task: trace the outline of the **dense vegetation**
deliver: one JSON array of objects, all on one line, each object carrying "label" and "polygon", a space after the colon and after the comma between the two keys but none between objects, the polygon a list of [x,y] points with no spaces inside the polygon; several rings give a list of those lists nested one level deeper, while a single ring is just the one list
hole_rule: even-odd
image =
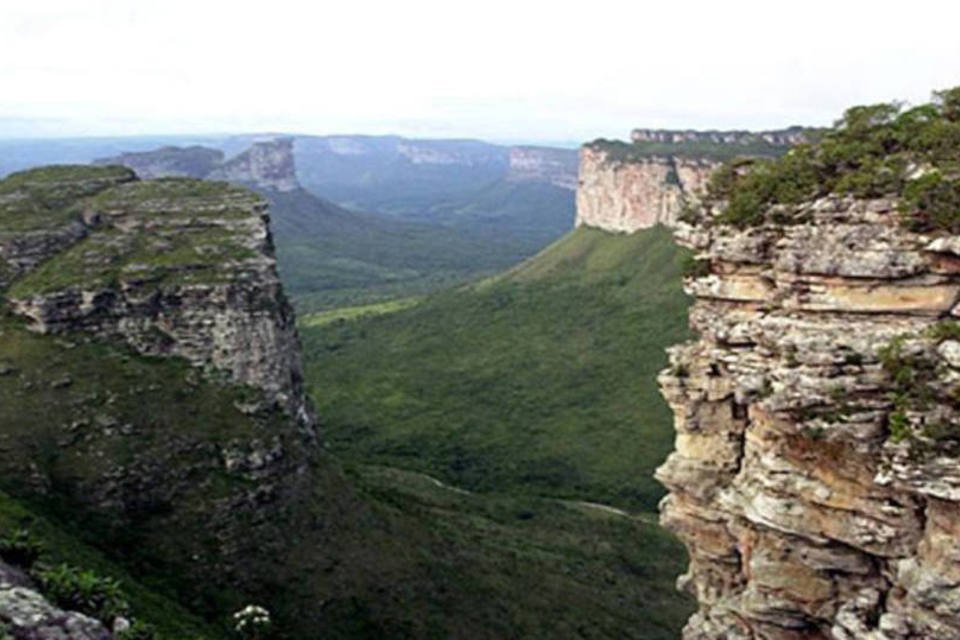
[{"label": "dense vegetation", "polygon": [[[107,617],[126,610],[139,622],[132,637],[181,639],[229,637],[232,613],[252,603],[269,608],[275,638],[549,638],[573,636],[675,638],[691,604],[673,590],[673,578],[683,567],[682,547],[648,520],[574,503],[521,495],[475,495],[443,487],[422,475],[356,464],[347,473],[256,389],[231,384],[215,372],[197,369],[181,359],[143,357],[125,346],[84,333],[36,334],[3,305],[0,309],[0,492],[0,559],[34,567],[38,588],[56,603]],[[94,208],[105,216],[135,204],[138,216],[171,214],[170,190],[189,189],[175,200],[202,199],[188,215],[202,227],[207,210],[230,216],[234,188],[175,180],[109,188],[93,201],[79,192],[38,211],[51,229],[73,223]],[[140,254],[108,243],[98,251],[108,271],[143,262],[148,267],[189,267],[215,250],[196,243],[192,228],[166,248]],[[47,277],[87,283],[112,274],[86,268],[85,256],[67,249],[11,284],[41,288]],[[49,180],[84,183],[110,174],[104,167],[53,170]],[[582,256],[587,271],[601,271],[603,256]],[[132,225],[131,237],[164,240],[156,225],[140,235]],[[77,243],[82,247],[109,230],[100,228]],[[510,279],[534,278],[535,269],[520,269]],[[11,215],[14,239],[23,218]],[[20,196],[32,183],[9,192]],[[216,278],[201,267],[193,272]]]},{"label": "dense vegetation", "polygon": [[625,162],[635,162],[654,157],[676,157],[707,160],[720,162],[742,157],[778,157],[786,153],[787,147],[770,143],[762,139],[740,144],[717,142],[706,140],[699,140],[675,142],[667,142],[647,141],[630,143],[616,140],[599,139],[589,143],[589,147],[604,151],[610,161]]},{"label": "dense vegetation", "polygon": [[656,388],[655,375],[666,363],[664,348],[686,338],[686,300],[679,287],[682,255],[662,227],[624,237],[587,229],[577,230],[517,269],[480,285],[436,295],[413,307],[381,315],[303,324],[309,384],[331,449],[346,460],[374,462],[423,471],[464,488],[606,501],[626,507],[652,510],[663,492],[650,475],[672,446],[671,417]]},{"label": "dense vegetation", "polygon": [[[276,616],[280,637],[310,637],[304,629],[323,628],[325,638],[498,637],[548,638],[587,635],[673,639],[691,608],[690,601],[673,591],[673,577],[683,569],[684,554],[678,543],[648,520],[630,518],[579,505],[516,495],[471,495],[440,487],[423,476],[385,468],[360,466],[350,471],[351,484],[331,477],[330,460],[321,460],[314,498],[302,506],[308,518],[284,517],[276,521],[289,548],[264,547],[249,555],[249,572],[270,576],[255,601],[267,604]],[[64,564],[118,580],[133,616],[155,627],[160,638],[226,637],[229,614],[246,603],[222,585],[208,555],[198,564],[185,541],[199,537],[211,519],[223,516],[207,509],[214,499],[229,492],[227,475],[197,471],[194,459],[211,445],[224,446],[256,426],[233,406],[244,402],[243,392],[202,382],[193,369],[176,360],[146,359],[108,345],[28,334],[12,319],[0,328],[0,431],[4,436],[0,480],[30,506],[0,494],[0,537],[25,526],[43,545],[42,561],[54,567]],[[108,464],[124,460],[144,472],[149,464],[189,470],[194,489],[173,503],[156,502],[151,476],[141,475],[141,504],[137,512],[99,518],[80,488]],[[48,473],[55,480],[42,498],[32,483]],[[272,544],[252,527],[248,530],[253,542]],[[174,443],[191,437],[187,449]],[[170,554],[183,560],[171,566]],[[29,472],[31,461],[41,472]]]},{"label": "dense vegetation", "polygon": [[448,201],[435,193],[432,201],[425,195],[416,200],[418,209],[401,217],[349,211],[302,190],[286,193],[269,193],[279,264],[287,290],[299,311],[314,311],[343,306],[363,304],[400,296],[416,295],[460,284],[470,279],[500,271],[535,253],[562,234],[573,222],[573,192],[549,185],[495,181]]},{"label": "dense vegetation", "polygon": [[[708,193],[712,200],[727,202],[719,221],[744,226],[759,224],[767,220],[771,205],[792,205],[829,194],[848,194],[860,198],[899,197],[904,224],[920,232],[941,229],[955,233],[960,232],[960,88],[935,93],[930,103],[908,108],[896,103],[853,107],[816,143],[798,145],[782,158],[771,160],[737,160],[730,162],[714,175]],[[790,212],[774,213],[776,223],[789,223],[792,219]]]},{"label": "dense vegetation", "polygon": [[381,215],[349,211],[302,190],[286,193],[268,192],[278,263],[286,290],[300,311],[314,311],[342,306],[362,304],[399,296],[417,294],[460,284],[471,277],[495,272],[519,261],[535,249],[495,239],[490,232],[472,234],[433,224],[405,221]]}]

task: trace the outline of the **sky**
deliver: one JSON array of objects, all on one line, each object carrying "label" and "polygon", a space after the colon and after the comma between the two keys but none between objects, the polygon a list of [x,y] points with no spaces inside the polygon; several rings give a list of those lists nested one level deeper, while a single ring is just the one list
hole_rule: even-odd
[{"label": "sky", "polygon": [[467,3],[454,0],[339,1],[245,0],[1,0],[0,15],[0,137],[256,132],[397,134],[424,137],[471,137],[495,141],[574,142],[602,137],[625,138],[632,127],[765,129],[797,124],[828,125],[849,105],[895,100],[924,102],[932,90],[960,85],[960,3],[950,1],[808,0],[802,2],[689,0],[685,2],[486,0]]}]

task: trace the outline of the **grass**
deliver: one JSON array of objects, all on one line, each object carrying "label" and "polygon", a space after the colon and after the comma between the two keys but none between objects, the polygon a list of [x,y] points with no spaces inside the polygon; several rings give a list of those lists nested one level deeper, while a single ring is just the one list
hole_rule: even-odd
[{"label": "grass", "polygon": [[160,638],[218,638],[225,637],[222,630],[210,626],[175,600],[159,593],[135,578],[124,568],[101,551],[81,541],[82,537],[67,523],[53,521],[40,515],[29,506],[0,491],[0,532],[11,532],[27,525],[31,535],[41,546],[40,562],[50,565],[69,564],[119,581],[123,590],[132,604],[131,615],[144,620],[155,627]]},{"label": "grass", "polygon": [[421,471],[470,490],[544,495],[602,501],[633,509],[653,510],[663,492],[650,475],[672,447],[671,417],[656,388],[655,373],[666,365],[664,347],[686,339],[686,299],[680,288],[681,253],[663,228],[620,237],[581,228],[518,268],[476,286],[436,295],[413,307],[392,313],[303,327],[308,385],[323,421],[323,430],[331,450],[348,461],[374,463]]},{"label": "grass", "polygon": [[[72,208],[87,207],[105,213],[108,219],[82,240],[54,256],[14,283],[9,290],[10,297],[21,298],[57,291],[81,285],[87,288],[105,287],[126,279],[147,280],[156,284],[178,282],[226,282],[235,274],[237,264],[259,257],[259,253],[244,245],[246,230],[237,231],[229,227],[235,221],[254,216],[255,194],[221,183],[209,183],[185,179],[163,179],[125,184],[106,190],[90,199],[73,203]],[[149,232],[121,230],[120,225],[142,224],[149,228]]]},{"label": "grass", "polygon": [[693,612],[692,600],[674,591],[672,583],[685,564],[685,550],[669,533],[641,518],[629,517],[549,499],[497,494],[476,495],[442,486],[418,473],[362,464],[350,470],[350,475],[364,496],[389,511],[415,518],[431,539],[426,559],[432,579],[421,587],[429,593],[430,607],[416,597],[410,605],[425,608],[415,616],[420,625],[413,637],[492,638],[569,638],[604,637],[656,639],[676,638],[685,619]]},{"label": "grass", "polygon": [[599,139],[587,145],[591,148],[604,151],[609,160],[617,162],[635,162],[654,157],[675,157],[706,160],[721,162],[740,157],[778,157],[786,153],[788,147],[772,144],[760,139],[747,144],[732,144],[708,141],[657,142],[651,141],[630,143],[614,140]]},{"label": "grass", "polygon": [[326,311],[309,314],[300,317],[298,323],[300,327],[317,327],[337,322],[392,313],[416,306],[422,300],[419,298],[401,298],[373,304],[350,307],[342,307]]}]

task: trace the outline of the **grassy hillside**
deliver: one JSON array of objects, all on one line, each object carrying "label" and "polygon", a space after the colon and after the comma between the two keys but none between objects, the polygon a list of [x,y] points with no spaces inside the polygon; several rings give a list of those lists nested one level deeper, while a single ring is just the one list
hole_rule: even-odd
[{"label": "grassy hillside", "polygon": [[[24,527],[44,546],[43,564],[65,563],[120,582],[135,617],[155,626],[157,638],[229,637],[230,614],[250,602],[267,606],[274,616],[274,638],[438,638],[675,637],[691,605],[671,587],[685,557],[676,541],[646,520],[587,506],[522,495],[475,495],[441,486],[418,473],[355,464],[347,471],[257,389],[237,385],[175,357],[144,357],[120,343],[77,330],[51,335],[32,333],[0,297],[0,493],[0,559],[15,563],[8,541]],[[0,237],[17,240],[27,230],[60,228],[94,207],[109,216],[122,209],[146,224],[130,226],[130,243],[119,241],[103,223],[75,244],[50,246],[48,260],[27,274],[10,271],[10,291],[37,293],[68,284],[113,286],[129,266],[170,269],[215,283],[229,262],[233,238],[207,238],[203,212],[232,216],[241,196],[231,187],[180,179],[109,186],[114,179],[131,180],[127,171],[106,167],[56,167],[9,178],[0,187],[8,202],[0,211]],[[188,211],[193,222],[182,236],[165,236],[158,220],[141,219]],[[75,576],[59,593],[61,603],[92,583],[88,574],[65,572]],[[364,313],[398,311],[406,302],[368,308]],[[150,281],[161,289],[172,282],[156,271]],[[41,585],[55,599],[59,583],[49,580]],[[164,236],[166,248],[148,245]],[[110,620],[113,614],[100,608],[99,617]],[[106,236],[96,253],[86,251]]]},{"label": "grassy hillside", "polygon": [[309,383],[330,448],[344,459],[424,471],[465,489],[598,500],[634,509],[652,509],[663,492],[650,475],[672,446],[670,415],[657,390],[654,376],[666,363],[664,347],[686,338],[686,299],[680,288],[681,253],[664,229],[657,228],[625,237],[583,228],[573,232],[530,261],[504,275],[471,287],[436,295],[418,305],[392,313],[303,325]]},{"label": "grassy hillside", "polygon": [[319,310],[333,307],[366,303],[403,295],[418,294],[458,284],[471,277],[497,271],[517,262],[535,250],[522,242],[496,238],[492,232],[471,234],[438,225],[405,221],[382,215],[349,211],[302,190],[287,193],[264,192],[271,202],[272,224],[280,269],[286,289],[301,311]]}]

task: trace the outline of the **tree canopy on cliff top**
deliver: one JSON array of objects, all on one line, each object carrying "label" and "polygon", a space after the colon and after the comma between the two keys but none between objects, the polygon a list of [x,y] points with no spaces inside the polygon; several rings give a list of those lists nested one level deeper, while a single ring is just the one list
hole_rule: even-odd
[{"label": "tree canopy on cliff top", "polygon": [[899,197],[904,224],[916,231],[946,230],[960,233],[960,87],[933,93],[931,102],[912,107],[899,103],[886,103],[852,107],[816,143],[795,145],[783,158],[770,160],[738,159],[730,161],[714,174],[708,189],[707,204],[725,201],[726,206],[718,221],[741,226],[757,225],[767,221],[770,206],[777,204],[793,205],[830,194],[850,195],[860,198]]}]

